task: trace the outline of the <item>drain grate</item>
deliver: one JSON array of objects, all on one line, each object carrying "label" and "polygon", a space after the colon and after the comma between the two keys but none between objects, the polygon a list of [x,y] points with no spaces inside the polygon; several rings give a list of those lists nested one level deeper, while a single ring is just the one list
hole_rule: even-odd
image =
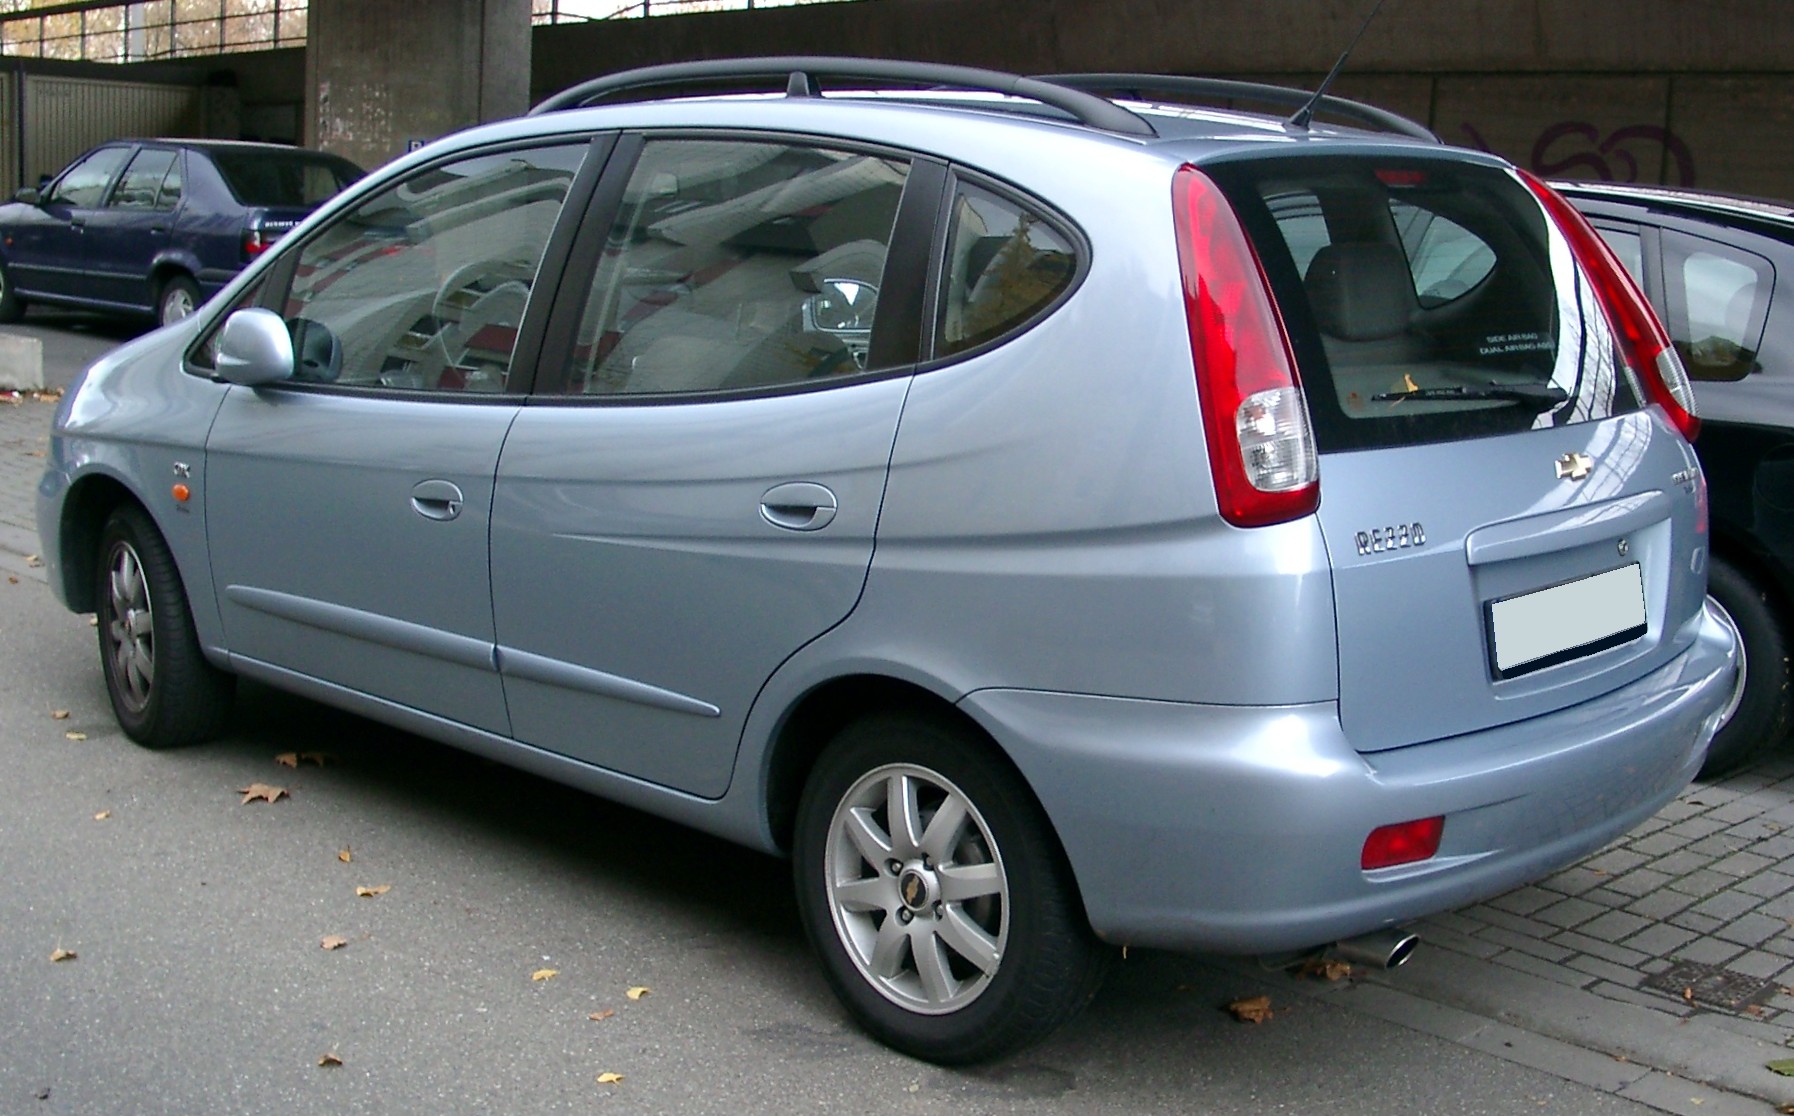
[{"label": "drain grate", "polygon": [[1646,978],[1643,986],[1683,1000],[1736,1012],[1751,1005],[1765,1003],[1777,989],[1774,982],[1712,965],[1681,961],[1662,973]]}]

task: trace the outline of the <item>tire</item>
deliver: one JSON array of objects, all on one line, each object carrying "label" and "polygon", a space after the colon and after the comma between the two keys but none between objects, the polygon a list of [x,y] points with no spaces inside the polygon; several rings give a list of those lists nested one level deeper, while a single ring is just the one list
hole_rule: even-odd
[{"label": "tire", "polygon": [[0,262],[0,323],[15,323],[23,317],[26,303],[16,293],[10,274],[4,264]]},{"label": "tire", "polygon": [[108,693],[118,722],[129,738],[149,748],[164,748],[203,741],[223,729],[234,695],[234,677],[213,667],[203,657],[180,576],[167,545],[146,513],[132,505],[116,509],[106,521],[100,537],[95,589],[100,655]]},{"label": "tire", "polygon": [[1738,634],[1743,670],[1743,688],[1735,709],[1713,740],[1699,777],[1708,781],[1737,770],[1787,738],[1791,713],[1788,648],[1781,624],[1770,598],[1735,567],[1715,558],[1709,568],[1709,595],[1729,619]]},{"label": "tire", "polygon": [[[879,714],[851,724],[829,744],[810,776],[801,799],[793,845],[794,874],[801,917],[830,984],[857,1022],[874,1037],[900,1052],[942,1065],[988,1061],[1038,1041],[1074,1016],[1095,995],[1112,957],[1089,929],[1069,867],[1047,820],[1018,776],[970,732],[942,720],[907,714]],[[916,823],[894,827],[888,822],[892,799],[910,803]],[[951,830],[931,827],[950,812],[964,814]]]},{"label": "tire", "polygon": [[157,292],[157,325],[165,326],[191,315],[200,303],[199,291],[196,283],[185,275],[177,273],[166,278]]}]

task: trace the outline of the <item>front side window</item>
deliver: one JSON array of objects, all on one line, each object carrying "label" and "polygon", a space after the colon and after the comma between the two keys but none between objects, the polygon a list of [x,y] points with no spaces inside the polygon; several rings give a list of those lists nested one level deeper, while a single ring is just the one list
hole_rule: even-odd
[{"label": "front side window", "polygon": [[150,210],[173,207],[163,205],[164,184],[178,158],[176,151],[163,148],[144,148],[131,160],[109,202],[110,206],[116,208]]},{"label": "front side window", "polygon": [[1770,261],[1747,251],[1667,229],[1662,235],[1665,324],[1691,378],[1698,381],[1731,381],[1741,379],[1759,368],[1756,358],[1775,277]]},{"label": "front side window", "polygon": [[579,395],[649,395],[747,390],[802,384],[867,369],[885,257],[909,165],[885,156],[774,142],[666,138],[646,143],[630,178],[583,313],[566,390]]},{"label": "front side window", "polygon": [[129,153],[128,147],[106,147],[93,152],[69,169],[56,185],[48,202],[76,208],[93,208],[99,205],[108,186]]},{"label": "front side window", "polygon": [[973,349],[1029,323],[1071,285],[1076,273],[1076,257],[1068,239],[1038,214],[1014,201],[973,184],[959,184],[952,208],[934,355],[947,356]]},{"label": "front side window", "polygon": [[505,391],[517,336],[544,248],[586,147],[582,144],[488,154],[429,169],[362,202],[300,247],[283,313],[293,334],[299,380],[352,386],[452,392]]}]

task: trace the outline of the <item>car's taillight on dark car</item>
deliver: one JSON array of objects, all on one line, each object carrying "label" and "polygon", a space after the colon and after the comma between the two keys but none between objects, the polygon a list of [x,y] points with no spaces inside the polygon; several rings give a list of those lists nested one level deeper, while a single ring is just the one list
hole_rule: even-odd
[{"label": "car's taillight on dark car", "polygon": [[1651,401],[1661,406],[1676,427],[1691,441],[1697,437],[1700,423],[1691,382],[1669,336],[1635,282],[1609,246],[1576,208],[1542,180],[1524,170],[1518,172],[1564,235],[1588,279],[1617,338],[1622,354],[1642,383]]},{"label": "car's taillight on dark car", "polygon": [[1174,178],[1174,214],[1192,353],[1219,513],[1227,522],[1243,528],[1289,521],[1311,513],[1319,506],[1319,482],[1316,446],[1289,341],[1259,261],[1229,203],[1214,182],[1194,167],[1184,166]]}]

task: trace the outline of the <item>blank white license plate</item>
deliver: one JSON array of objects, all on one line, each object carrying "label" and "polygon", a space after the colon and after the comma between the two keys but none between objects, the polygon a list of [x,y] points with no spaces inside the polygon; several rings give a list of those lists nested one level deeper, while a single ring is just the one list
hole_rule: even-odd
[{"label": "blank white license plate", "polygon": [[1646,633],[1646,623],[1641,567],[1635,563],[1617,569],[1487,604],[1492,662],[1496,678],[1509,678],[1558,664],[1628,642]]}]

